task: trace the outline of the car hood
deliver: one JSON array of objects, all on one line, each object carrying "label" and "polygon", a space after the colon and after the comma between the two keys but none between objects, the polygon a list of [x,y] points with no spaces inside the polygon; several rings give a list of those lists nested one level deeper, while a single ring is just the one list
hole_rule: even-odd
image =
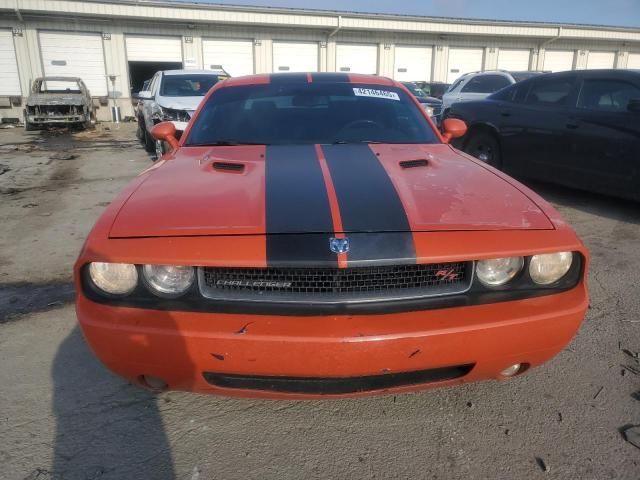
[{"label": "car hood", "polygon": [[338,231],[353,232],[546,229],[553,229],[553,225],[542,210],[517,187],[517,183],[445,145],[372,145],[183,147],[173,159],[164,160],[150,169],[146,178],[124,203],[111,227],[110,238],[172,236],[313,233]]},{"label": "car hood", "polygon": [[87,97],[82,94],[31,94],[27,100],[27,106],[44,105],[84,105],[88,103]]},{"label": "car hood", "polygon": [[432,105],[440,105],[442,104],[442,100],[435,97],[427,96],[425,97],[416,97],[419,101],[421,103],[426,103]]},{"label": "car hood", "polygon": [[173,97],[159,96],[157,99],[157,103],[162,107],[177,110],[185,110],[191,113],[196,110],[198,106],[203,99],[203,96],[185,97]]}]

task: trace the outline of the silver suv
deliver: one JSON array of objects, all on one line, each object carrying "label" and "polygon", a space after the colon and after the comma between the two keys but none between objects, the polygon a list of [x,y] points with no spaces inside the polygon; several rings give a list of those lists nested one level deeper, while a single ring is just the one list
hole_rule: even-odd
[{"label": "silver suv", "polygon": [[223,70],[168,70],[157,72],[149,82],[147,89],[139,92],[137,96],[140,103],[138,107],[138,137],[145,145],[146,150],[151,153],[155,152],[158,159],[164,152],[165,148],[162,142],[154,140],[150,132],[152,127],[156,124],[163,121],[171,121],[176,125],[176,129],[180,134],[186,127],[188,122],[206,93],[218,82],[230,76]]},{"label": "silver suv", "polygon": [[442,98],[443,102],[443,111],[445,112],[455,103],[485,99],[489,95],[503,88],[541,73],[532,71],[520,72],[510,72],[499,70],[497,71],[473,72],[465,74],[458,78],[449,88]]}]

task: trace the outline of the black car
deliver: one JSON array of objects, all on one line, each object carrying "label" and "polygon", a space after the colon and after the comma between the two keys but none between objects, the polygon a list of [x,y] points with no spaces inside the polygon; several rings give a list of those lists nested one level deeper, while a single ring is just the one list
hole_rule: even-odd
[{"label": "black car", "polygon": [[640,201],[640,70],[592,70],[545,74],[507,87],[481,101],[459,103],[452,106],[448,116],[464,120],[469,128],[467,134],[454,145],[470,154],[512,175],[556,183],[572,187]]},{"label": "black car", "polygon": [[415,82],[418,87],[422,90],[428,95],[436,98],[441,99],[446,92],[450,86],[450,84],[441,82]]},{"label": "black car", "polygon": [[429,96],[413,82],[402,82],[403,85],[414,95],[431,117],[435,119],[437,123],[442,110],[442,100],[434,97]]}]

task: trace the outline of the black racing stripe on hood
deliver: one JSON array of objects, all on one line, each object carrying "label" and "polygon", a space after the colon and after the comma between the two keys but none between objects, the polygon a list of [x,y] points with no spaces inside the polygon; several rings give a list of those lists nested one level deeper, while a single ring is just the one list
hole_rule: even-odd
[{"label": "black racing stripe on hood", "polygon": [[[299,146],[266,146],[265,191],[267,264],[271,266],[296,264],[321,265],[337,265],[337,256],[329,250],[329,238],[334,230],[327,192],[321,168],[313,145],[301,145]],[[315,233],[315,235],[299,235],[304,233]]]},{"label": "black racing stripe on hood", "polygon": [[308,83],[308,77],[306,73],[278,73],[270,75],[270,84],[287,83]]},{"label": "black racing stripe on hood", "polygon": [[[328,165],[338,201],[344,232],[372,232],[362,240],[362,246],[351,245],[347,263],[351,266],[357,263],[382,259],[403,259],[402,263],[415,262],[415,247],[408,218],[399,196],[386,171],[368,145],[328,145],[322,147]],[[382,232],[395,232],[387,237],[383,236]]]}]

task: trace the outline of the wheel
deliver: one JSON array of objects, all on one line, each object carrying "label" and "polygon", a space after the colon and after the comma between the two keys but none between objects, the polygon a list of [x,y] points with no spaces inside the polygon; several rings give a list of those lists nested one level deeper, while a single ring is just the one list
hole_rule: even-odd
[{"label": "wheel", "polygon": [[144,141],[144,122],[140,116],[138,119],[137,125],[136,136],[139,141],[142,142]]},{"label": "wheel", "polygon": [[150,153],[154,153],[156,152],[156,148],[155,141],[149,132],[147,130],[145,125],[143,129],[144,137],[144,147],[146,151]]},{"label": "wheel", "polygon": [[35,126],[30,122],[29,122],[26,110],[23,112],[24,118],[24,130],[27,131],[32,131],[36,130]]},{"label": "wheel", "polygon": [[156,160],[159,160],[162,156],[162,155],[168,151],[165,147],[165,143],[163,141],[159,140],[155,140],[155,150]]},{"label": "wheel", "polygon": [[500,168],[501,164],[500,147],[499,142],[496,136],[488,132],[477,132],[470,137],[464,148],[465,152],[492,166],[496,168]]}]

